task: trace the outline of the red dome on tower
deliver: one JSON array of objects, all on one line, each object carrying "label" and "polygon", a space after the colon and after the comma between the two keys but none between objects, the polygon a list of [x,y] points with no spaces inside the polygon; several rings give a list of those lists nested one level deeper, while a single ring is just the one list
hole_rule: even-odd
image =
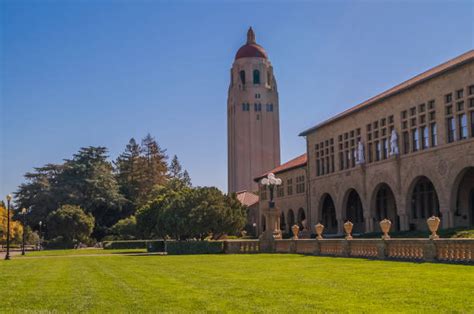
[{"label": "red dome on tower", "polygon": [[261,45],[256,44],[254,31],[253,31],[252,27],[250,27],[247,33],[247,43],[240,48],[237,52],[235,58],[236,60],[241,58],[256,57],[268,59],[267,53],[266,52],[263,47],[259,46]]}]

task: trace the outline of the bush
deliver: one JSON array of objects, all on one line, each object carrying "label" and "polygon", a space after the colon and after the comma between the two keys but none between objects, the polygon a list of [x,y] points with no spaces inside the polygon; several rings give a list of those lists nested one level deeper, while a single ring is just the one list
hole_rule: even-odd
[{"label": "bush", "polygon": [[131,240],[136,238],[136,220],[135,216],[130,216],[130,217],[123,219],[120,220],[114,225],[110,228],[110,233],[118,239],[127,240]]},{"label": "bush", "polygon": [[192,254],[214,254],[223,253],[224,249],[223,242],[219,241],[166,241],[166,252],[171,255]]},{"label": "bush", "polygon": [[104,241],[103,244],[103,248],[106,249],[146,249],[147,247],[147,240],[126,240],[122,241]]},{"label": "bush", "polygon": [[44,242],[44,247],[47,249],[53,249],[51,250],[58,249],[70,249],[74,248],[74,242],[67,240],[63,237],[61,236],[59,236],[47,241]]},{"label": "bush", "polygon": [[147,241],[147,252],[165,252],[165,241],[163,240],[154,240],[150,241]]}]

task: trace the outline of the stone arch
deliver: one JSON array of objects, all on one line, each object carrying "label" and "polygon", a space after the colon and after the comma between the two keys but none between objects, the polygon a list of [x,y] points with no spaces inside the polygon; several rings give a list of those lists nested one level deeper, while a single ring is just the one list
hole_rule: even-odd
[{"label": "stone arch", "polygon": [[353,233],[361,233],[365,232],[365,227],[364,210],[362,200],[358,192],[354,188],[350,188],[345,194],[343,200],[343,220],[347,221],[351,221],[353,224]]},{"label": "stone arch", "polygon": [[291,233],[291,228],[295,223],[295,215],[293,210],[291,209],[289,209],[287,215],[288,229]]},{"label": "stone arch", "polygon": [[284,231],[282,232],[286,231],[286,221],[284,212],[282,211],[280,215],[280,230]]},{"label": "stone arch", "polygon": [[392,226],[391,230],[396,231],[400,231],[400,219],[398,213],[397,206],[398,206],[396,198],[392,188],[390,185],[384,182],[379,182],[375,187],[371,195],[370,207],[370,211],[372,218],[371,222],[373,225],[371,228],[372,231],[381,231],[380,228],[379,222],[384,219],[388,219],[392,222]]},{"label": "stone arch", "polygon": [[338,231],[338,224],[336,214],[335,204],[333,199],[330,194],[326,193],[321,196],[320,205],[319,211],[320,215],[318,218],[321,223],[325,226],[325,233],[332,234],[336,234]]},{"label": "stone arch", "polygon": [[424,175],[420,175],[413,179],[408,188],[406,195],[406,199],[408,222],[409,230],[427,230],[426,219],[433,215],[437,216],[441,216],[440,211],[440,203],[436,187],[431,179]]},{"label": "stone arch", "polygon": [[260,84],[260,71],[258,69],[254,69],[256,70],[253,70],[253,84]]},{"label": "stone arch", "polygon": [[449,206],[453,211],[454,218],[453,227],[466,227],[474,224],[474,166],[468,166],[459,171],[451,185]]},{"label": "stone arch", "polygon": [[244,69],[243,71],[242,69],[239,73],[241,83],[243,84],[241,85],[245,85],[246,81],[246,77]]},{"label": "stone arch", "polygon": [[297,223],[300,228],[300,230],[302,230],[308,227],[307,224],[306,217],[306,213],[304,209],[303,208],[299,208],[298,210],[297,219]]}]

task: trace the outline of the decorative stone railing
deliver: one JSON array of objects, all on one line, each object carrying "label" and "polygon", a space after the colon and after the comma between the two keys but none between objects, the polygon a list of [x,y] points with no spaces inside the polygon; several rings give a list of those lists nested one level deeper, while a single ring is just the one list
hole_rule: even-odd
[{"label": "decorative stone railing", "polygon": [[319,223],[315,225],[316,239],[299,239],[297,235],[299,230],[298,224],[291,227],[294,235],[292,239],[284,240],[272,238],[268,240],[234,241],[225,241],[224,253],[254,253],[262,251],[269,253],[292,253],[331,256],[354,257],[435,262],[474,263],[474,239],[440,239],[437,233],[440,222],[439,217],[433,216],[427,219],[427,224],[431,234],[428,239],[393,239],[388,235],[391,225],[391,221],[387,219],[380,221],[380,225],[383,235],[381,239],[353,239],[352,234],[353,224],[349,221],[344,222],[345,239],[323,239],[324,225]]},{"label": "decorative stone railing", "polygon": [[258,240],[228,240],[224,241],[224,252],[227,253],[235,254],[240,253],[256,253],[260,252],[260,241]]},{"label": "decorative stone railing", "polygon": [[[464,263],[470,263],[474,264],[474,239],[438,239],[434,240],[426,239],[392,239],[387,240],[379,239],[354,239],[350,240],[342,239],[293,239],[275,240],[273,248],[267,253],[291,253],[324,256],[357,257],[376,259],[403,260],[412,261],[441,262]],[[244,240],[240,241],[230,240],[225,242],[224,251],[231,254],[252,253],[260,253],[260,240]]]}]

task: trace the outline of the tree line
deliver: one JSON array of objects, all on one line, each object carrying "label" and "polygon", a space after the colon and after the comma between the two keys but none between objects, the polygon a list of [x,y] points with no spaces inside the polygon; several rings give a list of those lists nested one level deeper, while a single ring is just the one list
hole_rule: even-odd
[{"label": "tree line", "polygon": [[113,161],[109,161],[108,151],[106,147],[83,147],[69,159],[60,164],[47,164],[23,175],[27,181],[20,185],[15,194],[15,208],[28,208],[26,220],[28,225],[32,230],[39,231],[41,221],[43,225],[43,235],[48,241],[70,244],[80,242],[90,242],[114,238],[145,238],[170,237],[178,239],[193,238],[203,238],[211,234],[234,234],[240,231],[245,223],[246,209],[239,203],[234,195],[225,195],[215,187],[193,187],[189,173],[183,169],[176,154],[169,163],[166,150],[161,148],[155,139],[149,133],[139,144],[134,138],[130,139],[123,152]]}]

